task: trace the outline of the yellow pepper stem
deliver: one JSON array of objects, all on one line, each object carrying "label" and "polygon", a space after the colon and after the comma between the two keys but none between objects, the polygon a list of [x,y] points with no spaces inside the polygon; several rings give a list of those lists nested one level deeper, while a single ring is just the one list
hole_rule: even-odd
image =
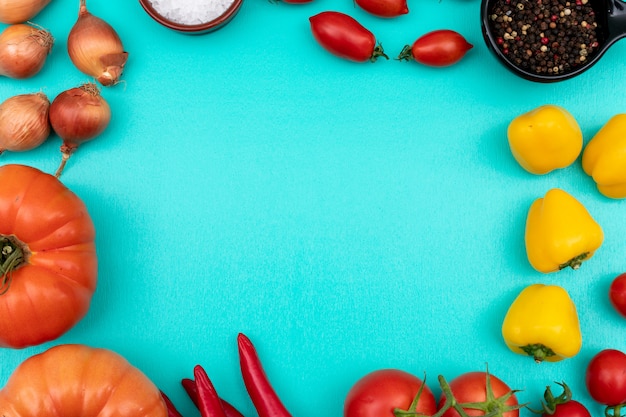
[{"label": "yellow pepper stem", "polygon": [[567,262],[559,265],[559,270],[566,269],[564,268],[570,267],[575,270],[579,269],[583,261],[589,256],[589,252],[585,252],[573,258]]},{"label": "yellow pepper stem", "polygon": [[533,356],[534,360],[538,363],[542,362],[544,360],[549,357],[556,355],[554,351],[548,347],[542,344],[531,344],[524,346],[520,347],[520,349],[530,356]]}]

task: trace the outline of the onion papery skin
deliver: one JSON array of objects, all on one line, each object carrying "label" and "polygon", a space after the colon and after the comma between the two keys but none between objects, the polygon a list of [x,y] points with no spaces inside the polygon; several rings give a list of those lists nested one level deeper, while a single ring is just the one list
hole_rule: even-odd
[{"label": "onion papery skin", "polygon": [[109,124],[111,116],[110,107],[101,95],[99,90],[94,83],[86,83],[81,86],[65,90],[56,97],[51,104],[49,118],[53,130],[63,141],[65,146],[73,149],[82,143],[91,140],[103,132]]},{"label": "onion papery skin", "polygon": [[28,151],[39,146],[50,136],[51,130],[49,120],[50,101],[44,93],[38,93],[17,95],[10,97],[0,104],[0,154],[6,150],[16,152]]},{"label": "onion papery skin", "polygon": [[32,77],[41,71],[54,44],[54,39],[50,32],[42,28],[35,27],[29,24],[23,23],[18,23],[6,27],[0,34],[0,75],[16,79],[23,79]]},{"label": "onion papery skin", "polygon": [[67,45],[68,53],[73,64],[84,74],[92,76],[103,86],[112,86],[119,82],[129,55],[124,49],[121,39],[112,26],[102,19],[92,14],[87,10],[84,0],[81,1],[78,19],[69,32]]},{"label": "onion papery skin", "polygon": [[0,0],[0,22],[7,24],[25,23],[34,17],[49,4],[51,0]]}]

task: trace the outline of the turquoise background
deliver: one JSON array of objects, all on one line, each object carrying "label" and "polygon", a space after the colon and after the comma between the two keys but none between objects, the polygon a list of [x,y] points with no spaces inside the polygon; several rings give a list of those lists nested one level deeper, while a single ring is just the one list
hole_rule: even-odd
[{"label": "turquoise background", "polygon": [[[603,411],[585,392],[584,370],[592,355],[604,348],[626,349],[626,322],[611,307],[606,294],[613,278],[626,270],[626,202],[603,198],[578,162],[567,168],[539,177],[525,172],[512,158],[506,139],[507,124],[519,114],[546,103],[564,106],[577,118],[587,142],[612,115],[626,111],[626,96],[622,82],[626,44],[618,41],[594,68],[576,78],[556,84],[536,84],[517,77],[496,62],[481,38],[478,0],[410,0],[408,14],[391,20],[369,15],[348,0],[318,0],[302,5],[246,0],[234,20],[219,31],[195,37],[176,33],[155,24],[135,0],[87,1],[88,10],[115,26],[130,54],[122,84],[101,91],[113,110],[111,124],[100,137],[82,146],[70,160],[61,179],[85,201],[96,225],[100,281],[89,314],[71,331],[51,343],[20,350],[0,349],[0,383],[4,383],[19,362],[58,343],[80,343],[113,349],[137,366],[168,394],[186,417],[198,414],[179,384],[198,363],[204,366],[220,394],[248,416],[256,415],[239,375],[236,335],[245,332],[256,346],[275,389],[294,416],[341,416],[345,395],[358,378],[375,369],[396,367],[426,378],[438,396],[437,374],[449,379],[468,371],[488,369],[520,392],[518,398],[537,407],[546,385],[565,380],[595,416]],[[535,364],[532,359],[509,352],[499,331],[508,306],[523,288],[535,282],[565,286],[578,307],[585,345],[576,357],[557,363]],[[524,223],[531,202],[556,186],[574,195],[604,228],[606,241],[596,255],[579,270],[546,275],[531,269],[524,251]],[[460,63],[444,69],[393,60],[359,64],[332,56],[313,40],[307,18],[325,10],[343,10],[372,31],[392,58],[425,32],[444,28],[459,31],[474,46]],[[78,0],[55,0],[32,21],[51,30],[57,42],[42,72],[29,80],[0,79],[0,98],[42,90],[50,97],[90,80],[73,67],[66,53],[66,38],[77,16]],[[53,135],[43,146],[27,153],[3,153],[0,162],[27,164],[53,174],[60,161],[60,139]]]}]

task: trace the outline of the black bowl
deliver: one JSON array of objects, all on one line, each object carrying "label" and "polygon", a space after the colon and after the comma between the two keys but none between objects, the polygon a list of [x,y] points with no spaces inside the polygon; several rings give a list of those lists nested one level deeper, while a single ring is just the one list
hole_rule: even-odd
[{"label": "black bowl", "polygon": [[493,5],[496,0],[482,0],[481,7],[481,26],[484,39],[488,48],[504,66],[514,73],[528,80],[538,82],[547,83],[565,80],[576,76],[591,68],[616,41],[626,36],[626,16],[625,3],[619,0],[589,0],[589,4],[594,12],[597,25],[596,34],[598,45],[594,52],[589,55],[584,63],[570,70],[554,74],[539,74],[515,64],[498,46],[497,37],[492,30],[491,16]]}]

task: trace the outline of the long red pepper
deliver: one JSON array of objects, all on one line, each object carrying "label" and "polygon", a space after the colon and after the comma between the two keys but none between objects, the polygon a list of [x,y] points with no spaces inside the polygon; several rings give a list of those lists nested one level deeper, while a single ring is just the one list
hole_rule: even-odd
[{"label": "long red pepper", "polygon": [[291,417],[291,415],[282,403],[280,399],[271,385],[263,368],[255,348],[249,338],[240,332],[237,338],[241,371],[244,383],[251,399],[260,417]]},{"label": "long red pepper", "polygon": [[194,377],[197,389],[197,404],[201,417],[226,417],[226,414],[223,408],[219,397],[213,385],[204,369],[198,365],[194,367]]},{"label": "long red pepper", "polygon": [[[186,378],[181,380],[181,383],[184,389],[195,406],[198,407],[197,388],[195,381],[191,379]],[[227,417],[244,417],[235,407],[228,402],[220,398],[221,404],[224,411]],[[168,417],[174,417],[173,415]]]},{"label": "long red pepper", "polygon": [[166,394],[162,391],[160,391],[160,393],[166,405],[167,409],[168,417],[182,417],[182,416],[178,410],[177,410],[172,402]]}]

